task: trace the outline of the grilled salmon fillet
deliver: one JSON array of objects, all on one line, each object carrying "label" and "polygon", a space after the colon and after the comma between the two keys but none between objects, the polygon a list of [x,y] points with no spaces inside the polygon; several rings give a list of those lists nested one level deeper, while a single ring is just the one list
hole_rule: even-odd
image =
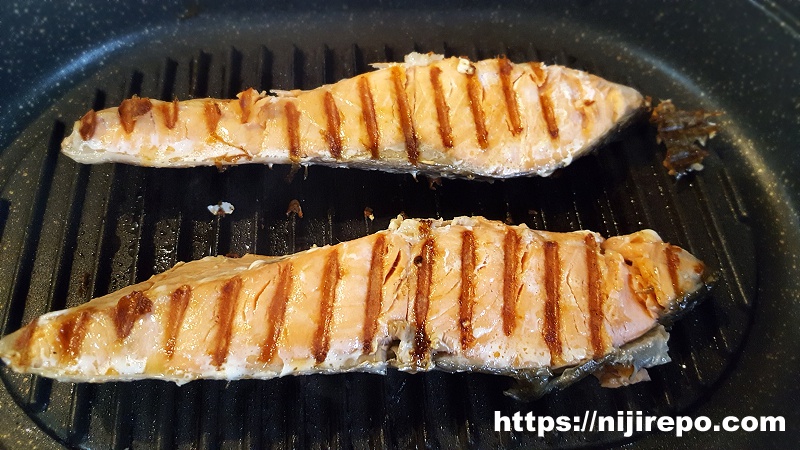
[{"label": "grilled salmon fillet", "polygon": [[[280,257],[248,255],[240,258],[212,257],[179,265],[150,279],[67,310],[48,313],[0,340],[0,357],[12,369],[62,380],[96,382],[153,378],[183,383],[200,378],[219,379],[268,378],[297,374],[361,371],[384,373],[389,366],[411,372],[432,370],[475,371],[512,375],[529,374],[554,374],[583,365],[621,361],[630,344],[649,334],[666,343],[666,334],[658,323],[661,318],[687,306],[689,295],[703,290],[708,275],[703,263],[681,248],[665,243],[650,229],[606,240],[590,231],[559,233],[539,231],[476,217],[457,217],[451,221],[395,219],[387,230],[355,240]],[[663,354],[650,365],[670,360]]]},{"label": "grilled salmon fillet", "polygon": [[643,97],[637,91],[581,71],[535,62],[515,64],[502,57],[475,62],[462,58],[413,53],[406,56],[404,63],[377,64],[380,69],[308,91],[277,91],[277,97],[247,89],[232,100],[202,99],[168,102],[136,97],[122,101],[119,107],[89,112],[75,124],[72,133],[62,142],[62,153],[81,163],[119,162],[154,167],[220,166],[248,163],[281,164],[316,164],[452,177],[480,177],[503,178],[531,175],[546,176],[602,143],[643,108]]}]

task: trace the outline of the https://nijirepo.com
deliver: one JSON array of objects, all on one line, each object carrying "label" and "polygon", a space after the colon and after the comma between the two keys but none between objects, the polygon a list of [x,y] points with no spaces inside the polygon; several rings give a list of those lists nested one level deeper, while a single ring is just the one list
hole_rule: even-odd
[{"label": "https://nijirepo.com", "polygon": [[691,431],[703,432],[770,431],[785,431],[785,419],[781,416],[746,416],[741,418],[734,416],[728,416],[716,423],[706,416],[691,417],[687,416],[665,416],[645,415],[640,411],[618,411],[616,415],[598,415],[596,411],[586,411],[583,416],[537,416],[530,412],[524,415],[520,412],[507,416],[495,410],[494,421],[494,430],[500,432],[509,431],[536,433],[540,438],[551,432],[622,432],[625,437],[631,437],[633,433],[657,431],[672,433],[679,437]]}]

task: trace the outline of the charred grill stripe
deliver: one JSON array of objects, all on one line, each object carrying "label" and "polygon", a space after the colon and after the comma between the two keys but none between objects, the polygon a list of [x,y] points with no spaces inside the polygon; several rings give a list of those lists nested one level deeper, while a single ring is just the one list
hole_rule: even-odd
[{"label": "charred grill stripe", "polygon": [[423,367],[428,355],[430,342],[426,329],[426,324],[429,306],[435,247],[434,239],[431,235],[431,221],[422,221],[420,225],[420,236],[424,239],[420,256],[414,260],[418,261],[417,268],[417,281],[414,305],[415,334],[414,338],[413,355],[414,364],[418,367]]},{"label": "charred grill stripe", "polygon": [[445,98],[440,77],[442,72],[441,68],[435,66],[430,68],[430,78],[434,93],[438,124],[438,130],[444,146],[449,149],[453,147],[453,142],[452,131],[449,118],[449,108]]},{"label": "charred grill stripe", "polygon": [[238,275],[233,277],[222,286],[218,300],[217,312],[216,316],[218,328],[215,340],[214,350],[211,354],[213,365],[218,368],[225,363],[228,354],[236,308],[240,294],[242,285],[242,279]]},{"label": "charred grill stripe", "polygon": [[593,356],[596,358],[601,356],[604,352],[603,320],[604,322],[603,303],[600,266],[598,262],[597,243],[593,235],[587,234],[584,240],[586,247],[587,279],[587,290],[589,319],[590,339],[593,351]]},{"label": "charred grill stripe", "polygon": [[676,298],[682,297],[683,293],[680,287],[678,275],[678,269],[680,265],[680,258],[678,254],[679,248],[671,245],[667,244],[665,248],[665,253],[667,266],[671,282]]},{"label": "charred grill stripe", "polygon": [[298,163],[300,159],[300,149],[299,126],[299,122],[300,114],[294,102],[287,99],[284,109],[287,120],[287,125],[286,129],[289,146],[289,159],[294,163]]},{"label": "charred grill stripe", "polygon": [[362,113],[367,135],[369,150],[373,159],[379,159],[379,140],[380,140],[377,123],[373,97],[370,89],[368,80],[366,76],[360,76],[358,84]]},{"label": "charred grill stripe", "polygon": [[363,333],[363,350],[365,354],[371,354],[373,350],[372,342],[377,329],[379,316],[381,311],[383,299],[383,286],[384,274],[383,266],[387,251],[387,246],[384,234],[379,234],[373,246],[368,280],[366,304],[365,305],[365,315]]},{"label": "charred grill stripe", "polygon": [[340,114],[333,95],[330,91],[326,91],[324,97],[324,107],[327,120],[327,130],[326,134],[331,156],[336,159],[340,159],[342,151]]},{"label": "charred grill stripe", "polygon": [[164,119],[164,123],[167,128],[171,130],[176,126],[178,118],[179,110],[179,103],[176,97],[172,102],[168,103],[167,102],[163,102],[159,104],[159,108],[161,112]]},{"label": "charred grill stripe", "polygon": [[172,292],[169,303],[167,307],[167,323],[165,336],[164,351],[168,360],[172,358],[179,333],[182,326],[185,314],[192,296],[191,286],[183,285]]},{"label": "charred grill stripe", "polygon": [[23,329],[19,336],[14,343],[14,348],[19,354],[18,366],[25,367],[30,364],[30,344],[38,323],[38,318],[36,318],[23,328]]},{"label": "charred grill stripe", "polygon": [[474,338],[472,325],[474,304],[475,300],[475,271],[476,263],[475,240],[474,233],[470,230],[465,230],[461,236],[461,286],[459,298],[459,317],[460,335],[462,350],[470,348],[474,342]]},{"label": "charred grill stripe", "polygon": [[400,66],[393,66],[391,70],[391,76],[394,86],[394,91],[398,108],[398,113],[400,117],[400,123],[404,138],[407,155],[409,162],[413,165],[417,165],[419,158],[419,151],[417,145],[417,140],[413,122],[412,114],[410,109]]},{"label": "charred grill stripe", "polygon": [[128,134],[132,133],[136,122],[137,118],[143,115],[151,110],[152,106],[151,102],[149,98],[140,98],[134,95],[132,98],[123,100],[118,108],[118,112],[121,124],[125,132]]},{"label": "charred grill stripe", "polygon": [[562,353],[562,346],[560,334],[560,301],[561,263],[559,255],[559,247],[557,242],[551,241],[544,242],[545,266],[545,274],[544,272],[546,297],[545,306],[544,338],[551,356],[551,364],[555,365],[560,362]]},{"label": "charred grill stripe", "polygon": [[61,354],[60,357],[62,363],[70,362],[76,358],[80,352],[87,328],[94,310],[90,308],[84,308],[70,314],[59,327],[57,338]]},{"label": "charred grill stripe", "polygon": [[118,338],[122,340],[129,336],[136,321],[142,316],[151,312],[153,304],[151,300],[139,291],[134,291],[129,294],[122,297],[110,311],[111,316]]},{"label": "charred grill stripe", "polygon": [[80,120],[79,134],[84,141],[91,139],[95,132],[96,126],[96,112],[91,108]]},{"label": "charred grill stripe", "polygon": [[539,98],[543,117],[545,121],[549,135],[550,135],[551,139],[557,139],[559,135],[559,130],[554,110],[554,106],[552,101],[548,94],[546,84],[539,87]]},{"label": "charred grill stripe", "polygon": [[262,346],[259,361],[263,363],[271,363],[277,351],[277,347],[284,323],[286,308],[289,300],[293,282],[293,268],[292,263],[287,263],[280,268],[279,279],[274,296],[269,306],[269,314],[266,324],[268,329],[266,338]]},{"label": "charred grill stripe", "polygon": [[216,136],[216,129],[219,122],[221,118],[221,111],[219,105],[214,101],[208,101],[204,103],[204,117],[208,133],[213,136]]},{"label": "charred grill stripe", "polygon": [[519,109],[511,78],[511,73],[513,66],[507,58],[500,58],[498,61],[500,77],[506,106],[511,126],[512,135],[517,136],[522,130]]},{"label": "charred grill stripe", "polygon": [[506,336],[510,336],[515,330],[517,319],[516,306],[519,288],[519,248],[520,238],[517,232],[512,228],[508,228],[505,234],[503,247],[504,252],[503,293],[503,306],[502,311],[503,331]]},{"label": "charred grill stripe", "polygon": [[239,99],[239,105],[241,110],[241,114],[240,121],[243,124],[248,122],[249,120],[252,108],[254,95],[258,95],[252,87],[241,93]]},{"label": "charred grill stripe", "polygon": [[467,78],[467,87],[470,106],[476,130],[476,139],[481,149],[488,149],[488,134],[485,123],[485,115],[481,104],[482,92],[482,87],[477,75],[477,70],[475,73],[465,75]]},{"label": "charred grill stripe", "polygon": [[314,337],[313,348],[313,353],[317,364],[321,363],[326,359],[330,346],[330,329],[333,312],[334,304],[336,300],[336,289],[341,277],[339,262],[338,248],[333,247],[329,253],[325,263],[320,289],[322,296],[318,320],[317,329]]}]

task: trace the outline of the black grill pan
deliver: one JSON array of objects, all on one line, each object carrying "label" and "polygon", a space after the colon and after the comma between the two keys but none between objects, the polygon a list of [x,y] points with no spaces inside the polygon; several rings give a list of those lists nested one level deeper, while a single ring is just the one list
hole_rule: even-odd
[{"label": "black grill pan", "polygon": [[[521,3],[513,7],[449,2],[433,6],[421,2],[325,4],[303,2],[283,8],[243,3],[133,4],[82,1],[54,5],[22,2],[0,10],[0,61],[0,106],[0,326],[6,335],[46,311],[73,306],[164,271],[176,263],[214,254],[282,254],[356,238],[384,228],[393,216],[446,217],[474,214],[555,231],[591,229],[609,236],[652,227],[666,240],[685,247],[718,270],[720,282],[710,298],[671,329],[670,364],[650,370],[653,381],[618,390],[603,390],[592,378],[535,402],[521,403],[502,395],[510,380],[481,374],[358,374],[294,377],[268,381],[197,381],[181,387],[154,381],[92,385],[55,382],[0,369],[0,445],[12,448],[411,448],[566,448],[628,445],[645,448],[703,445],[734,447],[797,442],[799,414],[788,399],[797,397],[798,306],[798,193],[797,70],[798,28],[792,8],[774,2],[731,5],[609,2]],[[651,126],[636,123],[599,152],[581,159],[554,176],[489,183],[447,179],[433,190],[425,178],[315,167],[290,177],[289,167],[240,166],[221,172],[214,169],[149,169],[120,165],[81,166],[58,154],[60,141],[87,109],[111,106],[134,94],[163,99],[233,96],[242,89],[308,89],[369,70],[369,62],[398,60],[413,50],[483,58],[504,54],[516,61],[537,60],[579,68],[633,86],[657,99],[671,98],[681,106],[725,110],[721,135],[712,141],[705,171],[676,181],[666,174]],[[618,410],[639,410],[649,414],[707,415],[717,422],[727,415],[784,415],[788,429],[783,433],[692,433],[681,438],[659,433],[552,433],[541,439],[530,433],[498,433],[493,430],[494,413],[583,416],[587,410],[614,416]],[[210,216],[205,206],[221,201],[234,203],[235,214],[224,218]],[[299,200],[305,217],[286,216],[293,199]],[[375,221],[364,219],[364,208],[373,208]]]}]

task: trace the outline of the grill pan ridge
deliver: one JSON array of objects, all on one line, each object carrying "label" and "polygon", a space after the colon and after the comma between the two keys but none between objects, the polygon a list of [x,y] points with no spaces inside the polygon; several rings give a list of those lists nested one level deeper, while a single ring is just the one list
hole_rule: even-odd
[{"label": "grill pan ridge", "polygon": [[[93,384],[62,383],[0,369],[3,384],[16,406],[59,445],[77,448],[399,448],[420,447],[541,448],[621,445],[633,440],[649,446],[651,436],[624,437],[621,433],[549,433],[543,440],[530,433],[496,433],[493,429],[493,411],[575,416],[595,408],[599,414],[615,415],[617,410],[640,410],[650,414],[689,414],[702,408],[736,368],[757,311],[756,247],[749,208],[723,156],[734,147],[727,135],[715,140],[704,172],[674,181],[661,166],[662,152],[649,125],[636,124],[599,152],[578,160],[550,179],[517,179],[492,183],[446,180],[434,190],[425,179],[372,172],[311,167],[290,177],[290,167],[240,166],[221,172],[214,168],[152,169],[121,165],[82,166],[59,155],[59,144],[74,120],[89,108],[109,107],[134,94],[161,99],[215,97],[230,98],[243,89],[306,89],[368,71],[370,61],[399,60],[407,51],[433,51],[478,59],[504,54],[516,61],[533,60],[569,65],[648,91],[653,82],[622,72],[605,61],[546,41],[533,46],[527,39],[481,40],[461,31],[444,41],[427,35],[413,41],[388,35],[384,41],[336,39],[264,39],[251,32],[225,43],[188,44],[192,51],[169,45],[157,55],[133,51],[79,84],[27,128],[2,154],[4,178],[0,198],[0,316],[3,335],[12,332],[42,313],[75,305],[159,273],[177,263],[216,254],[284,254],[353,239],[385,228],[400,211],[411,217],[445,217],[474,214],[554,231],[591,229],[610,236],[652,227],[667,241],[682,246],[716,268],[720,280],[711,297],[671,328],[670,364],[650,370],[653,381],[617,390],[600,389],[592,378],[535,402],[520,403],[503,396],[511,381],[491,375],[430,373],[413,375],[393,371],[384,377],[366,374],[290,377],[267,381],[197,381],[181,387],[158,381]],[[229,217],[212,217],[204,206],[228,200],[237,208]],[[303,218],[285,214],[292,198],[301,201]],[[364,218],[364,207],[374,209],[375,221]],[[680,86],[675,93],[700,102]]]}]

